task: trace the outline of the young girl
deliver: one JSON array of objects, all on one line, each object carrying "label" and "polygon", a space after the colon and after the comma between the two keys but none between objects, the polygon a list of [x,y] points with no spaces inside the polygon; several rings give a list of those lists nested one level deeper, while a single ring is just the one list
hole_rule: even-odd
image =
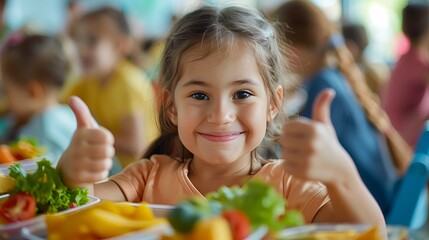
[{"label": "young girl", "polygon": [[23,137],[28,137],[36,139],[40,145],[46,147],[47,153],[46,157],[54,163],[56,163],[65,149],[69,144],[76,129],[76,121],[72,112],[67,105],[62,105],[58,103],[58,97],[68,71],[68,64],[59,41],[53,38],[44,36],[34,35],[32,36],[17,36],[6,44],[2,52],[0,60],[1,79],[3,86],[9,110],[10,110],[13,125],[6,133],[3,140],[7,142],[13,141]]},{"label": "young girl", "polygon": [[[161,135],[145,155],[149,158],[132,164],[122,172],[101,183],[94,183],[104,179],[111,164],[110,158],[113,154],[113,137],[108,131],[98,128],[86,106],[77,98],[70,98],[70,104],[76,115],[79,127],[70,146],[63,156],[58,167],[67,185],[85,187],[101,198],[121,201],[146,202],[162,204],[176,204],[185,197],[202,196],[223,186],[240,185],[250,179],[261,179],[275,187],[288,201],[288,207],[301,211],[306,222],[346,222],[378,225],[384,234],[385,229],[383,217],[379,208],[363,184],[351,159],[338,142],[329,119],[329,106],[334,94],[328,90],[321,95],[314,109],[313,120],[300,119],[287,123],[282,131],[281,102],[283,98],[282,81],[288,79],[288,74],[283,67],[286,62],[281,41],[272,25],[255,12],[237,7],[220,8],[204,7],[186,15],[176,23],[167,39],[162,61],[161,80],[165,93],[160,112]],[[265,137],[282,142],[285,160],[263,160],[258,157],[257,148]]]},{"label": "young girl", "polygon": [[101,8],[85,15],[77,22],[74,30],[73,37],[76,43],[83,76],[65,92],[65,99],[73,95],[81,97],[91,110],[99,124],[111,131],[116,138],[115,147],[117,156],[124,166],[140,158],[144,150],[158,135],[158,129],[156,125],[156,106],[154,94],[150,81],[145,78],[143,72],[126,59],[130,38],[130,30],[125,17],[122,13],[112,8]]}]

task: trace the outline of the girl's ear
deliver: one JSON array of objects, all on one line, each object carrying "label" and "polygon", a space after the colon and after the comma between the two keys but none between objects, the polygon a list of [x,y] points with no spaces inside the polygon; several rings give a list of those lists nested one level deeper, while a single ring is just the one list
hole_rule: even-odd
[{"label": "girl's ear", "polygon": [[[273,120],[279,111],[278,106],[276,106],[276,103],[273,98],[272,100],[271,98],[270,102],[268,114],[267,118],[269,122]],[[274,96],[277,100],[278,103],[281,103],[283,98],[283,90],[282,86],[279,85],[276,89],[276,95]]]},{"label": "girl's ear", "polygon": [[166,109],[166,113],[168,117],[173,124],[177,126],[177,112],[171,94],[166,91],[164,91],[163,97],[164,103],[166,103],[167,104]]},{"label": "girl's ear", "polygon": [[46,94],[46,90],[47,90],[45,86],[43,86],[40,82],[36,80],[33,80],[28,83],[28,88],[30,96],[35,99],[43,98]]}]

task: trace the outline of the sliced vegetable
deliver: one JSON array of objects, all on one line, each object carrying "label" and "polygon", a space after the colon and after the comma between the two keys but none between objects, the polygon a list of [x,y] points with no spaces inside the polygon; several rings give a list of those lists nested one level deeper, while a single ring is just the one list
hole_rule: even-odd
[{"label": "sliced vegetable", "polygon": [[251,226],[249,221],[246,215],[242,212],[238,210],[231,210],[223,213],[222,216],[225,220],[226,219],[231,229],[232,235],[233,240],[242,240],[249,236],[251,232]]},{"label": "sliced vegetable", "polygon": [[[49,234],[48,239],[101,239],[114,237],[133,231],[145,229],[160,225],[167,224],[166,220],[162,218],[154,218],[152,212],[148,213],[143,213],[139,211],[151,211],[148,205],[144,203],[137,207],[122,203],[118,203],[107,201],[105,201],[83,210],[63,215],[54,214],[46,216],[46,223]],[[140,215],[140,218],[135,218],[131,216]]]},{"label": "sliced vegetable", "polygon": [[11,192],[14,189],[16,182],[14,179],[7,175],[1,174],[0,175],[0,194],[3,194]]},{"label": "sliced vegetable", "polygon": [[17,159],[15,158],[7,145],[0,145],[0,163],[13,163],[17,161]]},{"label": "sliced vegetable", "polygon": [[45,153],[45,149],[41,147],[38,146],[38,143],[36,139],[30,138],[22,138],[17,141],[11,144],[10,145],[10,150],[14,157],[18,160],[30,159],[38,157],[44,154]]},{"label": "sliced vegetable", "polygon": [[189,235],[183,236],[184,237],[181,239],[188,240],[232,240],[232,236],[230,228],[227,221],[223,218],[218,216],[219,217],[209,217],[197,222],[195,228]]},{"label": "sliced vegetable", "polygon": [[7,223],[11,223],[13,222],[26,220],[30,219],[34,217],[36,213],[36,201],[34,197],[30,194],[22,192],[9,197],[7,201],[1,205],[0,212],[0,218],[2,218],[3,222]]}]

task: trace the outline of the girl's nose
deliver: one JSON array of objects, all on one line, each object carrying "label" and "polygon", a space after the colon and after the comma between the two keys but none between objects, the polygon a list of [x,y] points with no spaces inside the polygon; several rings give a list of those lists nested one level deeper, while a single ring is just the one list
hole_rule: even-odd
[{"label": "girl's nose", "polygon": [[208,109],[208,113],[207,120],[209,123],[223,125],[234,121],[236,117],[234,104],[231,101],[227,100],[220,100],[218,101],[213,101],[210,105]]}]

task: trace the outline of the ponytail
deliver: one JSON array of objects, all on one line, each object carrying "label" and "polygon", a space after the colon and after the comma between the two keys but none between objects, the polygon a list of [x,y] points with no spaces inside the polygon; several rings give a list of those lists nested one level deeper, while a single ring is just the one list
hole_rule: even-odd
[{"label": "ponytail", "polygon": [[407,169],[412,156],[412,149],[399,134],[394,127],[393,127],[387,114],[382,108],[379,99],[369,88],[366,84],[364,75],[355,62],[352,55],[345,46],[341,35],[335,34],[331,36],[329,45],[338,59],[338,67],[340,71],[346,78],[356,96],[359,103],[363,109],[368,120],[377,130],[383,134],[386,140],[392,161],[399,173],[403,174]]}]

